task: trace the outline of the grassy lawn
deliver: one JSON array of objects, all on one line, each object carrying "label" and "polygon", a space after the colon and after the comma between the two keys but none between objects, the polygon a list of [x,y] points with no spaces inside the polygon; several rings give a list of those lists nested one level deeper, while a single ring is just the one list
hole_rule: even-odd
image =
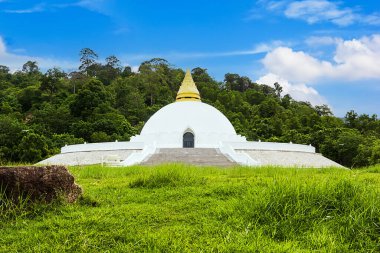
[{"label": "grassy lawn", "polygon": [[106,168],[95,166],[69,168],[84,191],[84,197],[75,204],[62,204],[38,205],[26,209],[22,207],[3,210],[0,216],[0,252],[7,252],[201,252],[380,252],[380,166],[354,171],[342,169],[295,169],[267,167],[263,168],[249,168],[239,167],[230,169],[206,168],[172,164],[153,167]]}]

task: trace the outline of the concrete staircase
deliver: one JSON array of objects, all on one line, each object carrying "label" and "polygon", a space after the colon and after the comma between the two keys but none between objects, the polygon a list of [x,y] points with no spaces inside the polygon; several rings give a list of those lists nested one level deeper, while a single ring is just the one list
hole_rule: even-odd
[{"label": "concrete staircase", "polygon": [[145,161],[140,164],[145,165],[154,165],[164,163],[183,163],[197,165],[206,166],[210,166],[227,167],[237,165],[236,163],[231,161],[225,156],[216,149],[208,148],[164,148],[160,149],[157,149],[155,154],[151,156]]}]

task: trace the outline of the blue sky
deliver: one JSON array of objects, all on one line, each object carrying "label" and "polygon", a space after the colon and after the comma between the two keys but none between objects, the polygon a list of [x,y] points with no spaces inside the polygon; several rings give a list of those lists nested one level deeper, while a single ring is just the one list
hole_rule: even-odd
[{"label": "blue sky", "polygon": [[37,60],[42,69],[59,66],[68,71],[78,67],[78,52],[85,47],[93,49],[103,59],[110,55],[116,55],[124,64],[136,68],[142,61],[157,57],[165,58],[173,65],[184,69],[198,67],[207,68],[211,76],[222,82],[225,73],[236,73],[247,76],[256,81],[270,85],[277,81],[283,86],[285,92],[291,94],[295,99],[309,101],[313,104],[329,104],[336,116],[344,116],[347,111],[353,109],[359,113],[374,114],[380,115],[380,1],[363,1],[303,0],[293,1],[287,0],[229,1],[225,0],[211,1],[160,1],[74,0],[70,1],[56,0],[47,1],[35,0],[22,1],[14,0],[0,0],[0,65],[7,65],[13,70],[20,69],[23,63],[29,60]]}]

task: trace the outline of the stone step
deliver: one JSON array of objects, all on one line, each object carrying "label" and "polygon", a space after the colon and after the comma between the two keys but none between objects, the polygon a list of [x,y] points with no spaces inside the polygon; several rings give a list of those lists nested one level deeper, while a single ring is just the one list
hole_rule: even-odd
[{"label": "stone step", "polygon": [[145,161],[140,164],[145,165],[155,165],[165,163],[183,163],[196,165],[209,166],[216,166],[225,167],[237,165],[235,162],[231,161],[225,156],[216,149],[206,148],[166,148],[156,150],[156,153],[151,156]]}]

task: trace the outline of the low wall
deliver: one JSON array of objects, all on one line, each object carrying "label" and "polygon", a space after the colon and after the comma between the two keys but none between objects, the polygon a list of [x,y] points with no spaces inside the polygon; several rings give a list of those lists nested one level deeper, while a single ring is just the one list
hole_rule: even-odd
[{"label": "low wall", "polygon": [[230,145],[232,149],[239,150],[263,150],[282,151],[291,151],[302,152],[315,153],[315,147],[308,145],[297,144],[287,143],[265,142],[255,142],[249,141],[251,142],[227,142],[222,144],[227,145],[225,144]]},{"label": "low wall", "polygon": [[89,143],[72,145],[68,145],[61,148],[61,153],[83,152],[90,151],[103,151],[122,150],[128,150],[130,149],[135,150],[139,150],[144,148],[144,143],[140,142],[104,142],[102,143]]}]

